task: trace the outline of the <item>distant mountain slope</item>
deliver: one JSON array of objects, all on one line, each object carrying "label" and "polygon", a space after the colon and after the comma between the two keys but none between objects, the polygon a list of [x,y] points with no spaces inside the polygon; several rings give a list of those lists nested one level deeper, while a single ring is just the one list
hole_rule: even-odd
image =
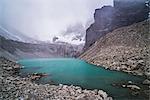
[{"label": "distant mountain slope", "polygon": [[[39,41],[36,40],[31,38],[24,35],[22,33],[17,30],[16,30],[12,28],[8,28],[11,29],[9,31],[1,26],[0,26],[0,36],[2,36],[5,37],[6,39],[11,39],[11,40],[20,41],[20,42],[25,42],[25,43],[39,43]],[[11,31],[10,31],[11,30]]]},{"label": "distant mountain slope", "polygon": [[25,43],[12,40],[6,39],[4,37],[0,36],[0,56],[2,56],[13,59],[17,59],[30,58],[34,58],[51,57],[75,57],[80,51],[80,46],[76,45],[71,45],[66,43],[60,44],[55,44],[45,43],[37,44]]},{"label": "distant mountain slope", "polygon": [[85,60],[90,63],[100,66],[105,66],[103,67],[115,70],[121,70],[127,72],[132,72],[138,74],[143,74],[150,75],[150,36],[149,25],[150,21],[148,20],[134,24],[130,26],[124,27],[117,29],[112,32],[107,34],[99,39],[84,53],[80,56],[80,58]]}]

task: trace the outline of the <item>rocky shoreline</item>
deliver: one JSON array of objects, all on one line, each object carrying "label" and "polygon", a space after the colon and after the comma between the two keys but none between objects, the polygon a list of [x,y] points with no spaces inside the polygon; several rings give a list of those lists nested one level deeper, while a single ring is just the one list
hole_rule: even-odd
[{"label": "rocky shoreline", "polygon": [[133,24],[133,25],[128,26],[117,29],[111,32],[99,39],[85,52],[80,56],[80,58],[87,61],[88,63],[103,67],[110,70],[114,70],[121,71],[134,74],[134,75],[138,75],[145,76],[149,79],[150,79],[150,41],[149,36],[150,38],[149,24],[149,20],[145,20],[145,21]]},{"label": "rocky shoreline", "polygon": [[[144,52],[148,52],[147,51],[143,49],[145,48],[138,49],[140,48],[125,47],[121,46],[112,46],[114,47],[110,47],[103,49],[105,50],[102,50],[95,56],[88,58],[89,57],[85,58],[80,58],[82,59],[86,59],[86,62],[94,65],[102,67],[106,69],[120,71],[133,74],[133,75],[146,76],[144,77],[150,78],[149,67],[148,63],[147,65],[148,60],[146,59],[144,54],[147,54]],[[145,61],[147,60],[147,62]],[[146,66],[148,67],[145,67]]]},{"label": "rocky shoreline", "polygon": [[[20,65],[16,63],[1,57],[0,60],[0,99],[3,100],[112,100],[112,97],[109,97],[106,92],[105,92],[101,90],[84,90],[80,87],[71,85],[71,86],[64,85],[60,84],[58,86],[54,85],[47,84],[43,85],[41,84],[37,84],[33,82],[28,78],[21,78],[19,75],[18,71],[21,67]],[[37,73],[36,75],[38,75]]]}]

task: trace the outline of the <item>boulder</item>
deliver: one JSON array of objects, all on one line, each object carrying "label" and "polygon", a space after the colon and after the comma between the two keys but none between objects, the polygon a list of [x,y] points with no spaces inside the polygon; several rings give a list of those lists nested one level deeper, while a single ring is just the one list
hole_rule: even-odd
[{"label": "boulder", "polygon": [[127,88],[130,88],[132,90],[140,90],[141,88],[135,85],[127,85]]},{"label": "boulder", "polygon": [[148,85],[150,85],[150,80],[147,79],[143,81],[143,84]]}]

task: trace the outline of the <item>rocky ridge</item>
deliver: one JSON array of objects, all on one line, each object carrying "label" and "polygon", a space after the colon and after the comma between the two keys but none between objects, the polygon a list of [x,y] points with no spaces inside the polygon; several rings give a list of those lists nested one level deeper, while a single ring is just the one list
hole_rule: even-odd
[{"label": "rocky ridge", "polygon": [[79,57],[82,59],[83,59],[92,64],[94,64],[98,66],[102,66],[109,69],[113,70],[117,70],[131,73],[141,75],[146,75],[149,79],[150,77],[150,37],[149,24],[149,20],[148,20],[141,22],[125,27],[120,28],[115,30],[101,38],[97,41],[84,53]]},{"label": "rocky ridge", "polygon": [[101,90],[84,90],[79,87],[71,85],[72,86],[70,86],[59,84],[59,86],[52,85],[48,84],[43,85],[34,83],[35,82],[30,81],[30,79],[26,78],[21,78],[17,73],[21,66],[17,64],[16,63],[1,57],[0,60],[0,99],[5,100],[44,100],[112,100],[112,98],[107,96],[106,92],[105,92]]},{"label": "rocky ridge", "polygon": [[104,36],[108,33],[111,32],[116,29],[122,27],[130,25],[134,23],[140,22],[145,20],[148,19],[149,9],[149,7],[145,5],[146,0],[114,0],[114,6],[104,6],[101,8],[96,9],[94,15],[94,22],[86,31],[86,40],[84,50],[86,50],[100,38]]}]

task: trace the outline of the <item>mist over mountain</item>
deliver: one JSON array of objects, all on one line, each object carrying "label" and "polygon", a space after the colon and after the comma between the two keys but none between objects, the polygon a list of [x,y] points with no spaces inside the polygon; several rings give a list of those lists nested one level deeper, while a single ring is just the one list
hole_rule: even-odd
[{"label": "mist over mountain", "polygon": [[[86,27],[87,22],[89,22],[89,20],[92,20],[90,24],[92,23],[93,19],[92,15],[93,15],[95,9],[104,5],[111,5],[113,4],[112,0],[107,0],[103,1],[99,0],[72,0],[45,0],[13,0],[13,2],[10,2],[10,0],[0,0],[0,26],[8,30],[11,28],[18,30],[20,33],[32,38],[44,41],[52,41],[53,37],[56,36],[61,36],[63,32],[62,31],[68,30],[69,27],[71,27],[77,23],[81,23],[83,27]],[[82,28],[83,34],[85,35],[84,28]],[[65,39],[65,41],[69,42],[72,40],[70,38],[69,41],[66,41],[69,39]],[[10,33],[14,33],[11,29]],[[71,34],[73,33],[68,33]]]},{"label": "mist over mountain", "polygon": [[149,100],[150,94],[150,32],[149,28],[150,22],[150,0],[0,0],[0,83],[0,96],[1,100],[47,100]]},{"label": "mist over mountain", "polygon": [[[0,36],[2,36],[7,39],[11,39],[11,40],[23,42],[28,43],[38,43],[41,42],[37,40],[32,38],[25,35],[19,31],[15,29],[11,28],[9,29],[11,30],[8,30],[0,26]],[[12,33],[11,34],[11,32],[12,32]]]}]

